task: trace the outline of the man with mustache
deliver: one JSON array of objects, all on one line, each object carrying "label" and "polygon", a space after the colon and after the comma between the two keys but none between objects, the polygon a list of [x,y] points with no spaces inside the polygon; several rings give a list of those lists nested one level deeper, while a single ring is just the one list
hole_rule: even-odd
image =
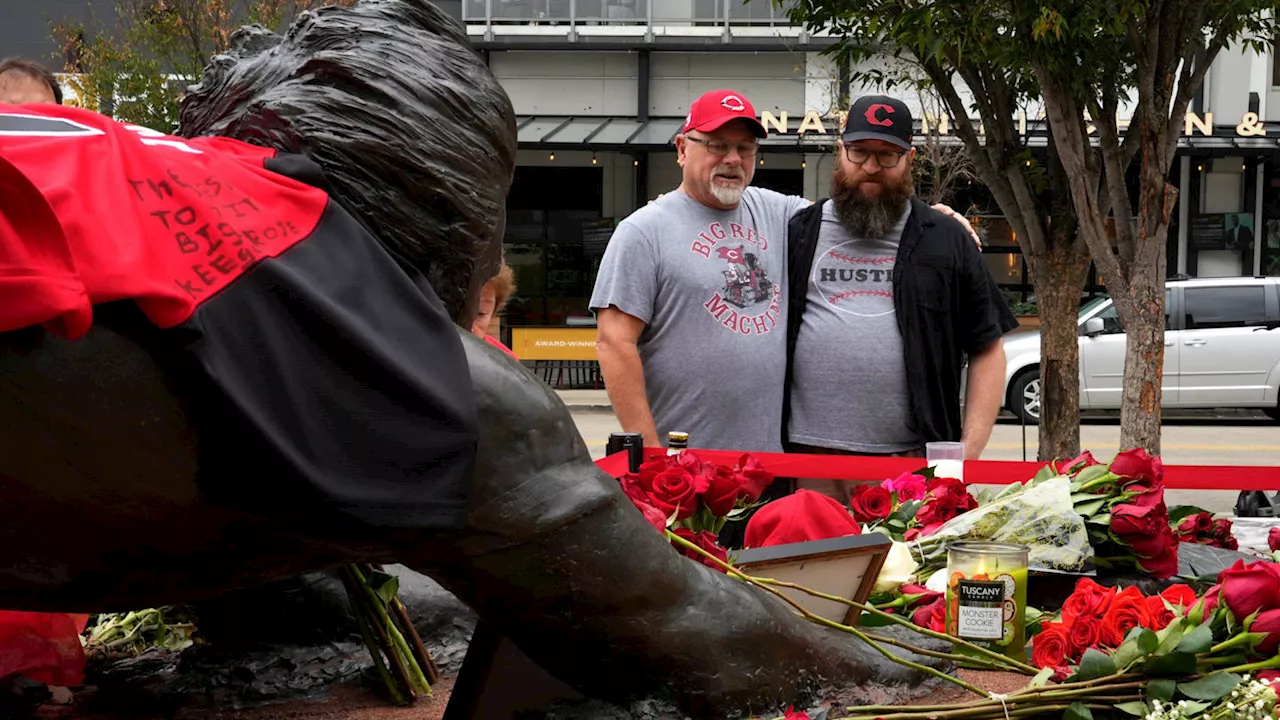
[{"label": "man with mustache", "polygon": [[[966,458],[977,459],[987,444],[1000,404],[1005,366],[1002,336],[1018,325],[966,229],[914,196],[911,112],[901,100],[884,96],[865,96],[854,102],[843,127],[828,200],[798,213],[789,225],[788,381],[784,417],[787,448],[795,452],[922,456],[926,442],[964,441]],[[824,480],[798,480],[796,486],[825,492],[847,503],[849,484]],[[960,409],[961,372],[966,354],[969,359],[964,418]]]},{"label": "man with mustache", "polygon": [[625,431],[641,433],[646,447],[662,446],[669,431],[689,431],[691,447],[777,452],[782,450],[778,426],[783,400],[786,354],[785,236],[788,220],[811,202],[751,185],[759,140],[767,135],[750,102],[740,93],[725,88],[703,94],[694,103],[675,142],[682,171],[682,185],[625,218],[615,230],[604,255],[590,305],[598,317],[598,358],[615,413]]}]

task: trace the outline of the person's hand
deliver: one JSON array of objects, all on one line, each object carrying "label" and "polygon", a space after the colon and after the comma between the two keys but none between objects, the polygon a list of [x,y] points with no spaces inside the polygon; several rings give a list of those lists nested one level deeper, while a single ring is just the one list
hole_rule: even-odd
[{"label": "person's hand", "polygon": [[981,240],[968,220],[961,214],[953,210],[950,206],[940,203],[932,206],[932,208],[958,221],[973,238],[979,249],[983,248]]}]

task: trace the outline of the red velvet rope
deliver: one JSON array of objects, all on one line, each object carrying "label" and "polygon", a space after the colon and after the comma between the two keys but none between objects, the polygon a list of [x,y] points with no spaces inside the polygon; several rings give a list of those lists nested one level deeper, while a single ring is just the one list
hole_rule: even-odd
[{"label": "red velvet rope", "polygon": [[[856,456],[816,455],[752,452],[752,456],[777,477],[819,478],[878,482],[925,466],[924,459]],[[1165,488],[1176,489],[1235,491],[1248,490],[1280,491],[1280,466],[1213,466],[1165,465]],[[978,460],[965,462],[964,476],[967,484],[1007,484],[1026,481],[1035,475],[1046,463],[1036,462]],[[732,466],[742,457],[742,452],[696,449],[696,453],[707,462]],[[626,451],[596,461],[599,467],[614,477],[620,477],[628,471]],[[666,450],[659,448],[645,448],[645,458],[652,459],[664,455]]]}]

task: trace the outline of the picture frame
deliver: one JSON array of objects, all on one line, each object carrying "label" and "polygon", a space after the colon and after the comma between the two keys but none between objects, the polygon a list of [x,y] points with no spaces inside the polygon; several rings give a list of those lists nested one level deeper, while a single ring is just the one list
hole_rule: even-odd
[{"label": "picture frame", "polygon": [[[888,535],[873,533],[739,550],[734,567],[748,575],[793,583],[828,594],[864,604],[869,597],[892,544]],[[810,595],[798,590],[783,587],[777,589],[810,612],[834,622],[856,627],[860,621],[861,611],[848,605]]]}]

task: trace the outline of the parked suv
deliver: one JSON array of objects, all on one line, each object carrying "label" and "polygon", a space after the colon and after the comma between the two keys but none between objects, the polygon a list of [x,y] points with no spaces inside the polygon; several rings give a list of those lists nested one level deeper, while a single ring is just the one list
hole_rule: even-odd
[{"label": "parked suv", "polygon": [[[1162,408],[1258,408],[1280,421],[1280,277],[1232,277],[1167,281],[1166,322]],[[1081,409],[1119,409],[1122,393],[1126,338],[1112,299],[1102,296],[1084,305],[1078,314],[1081,400]],[[1006,407],[1029,424],[1038,423],[1040,415],[1040,333],[1031,331],[1006,337]]]}]

